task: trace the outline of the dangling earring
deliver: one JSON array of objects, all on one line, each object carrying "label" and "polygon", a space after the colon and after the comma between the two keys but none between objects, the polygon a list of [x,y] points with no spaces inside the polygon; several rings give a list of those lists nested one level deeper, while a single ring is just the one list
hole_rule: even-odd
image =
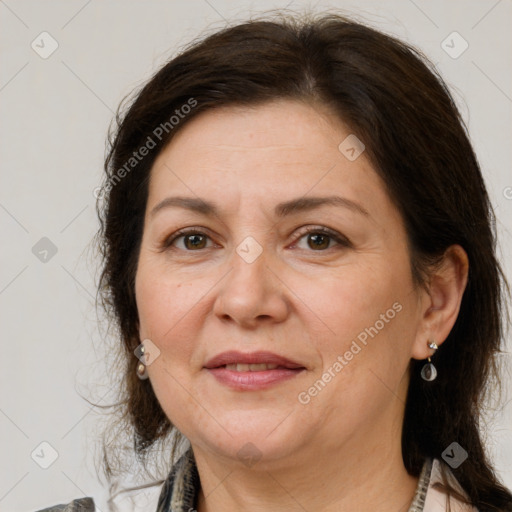
[{"label": "dangling earring", "polygon": [[[437,375],[437,371],[435,367],[431,362],[431,358],[429,355],[428,362],[423,367],[421,371],[421,377],[426,381],[432,381],[436,379]],[[435,351],[439,348],[434,341],[429,341],[428,346]]]},{"label": "dangling earring", "polygon": [[148,378],[149,377],[146,366],[144,362],[145,349],[143,344],[141,344],[138,348],[139,354],[140,352],[139,359],[139,363],[137,366],[136,372],[139,379],[144,380]]}]

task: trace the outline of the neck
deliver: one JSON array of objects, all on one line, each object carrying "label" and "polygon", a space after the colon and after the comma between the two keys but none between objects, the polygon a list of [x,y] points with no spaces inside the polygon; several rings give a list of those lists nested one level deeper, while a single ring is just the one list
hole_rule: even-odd
[{"label": "neck", "polygon": [[325,447],[307,445],[285,460],[268,464],[257,463],[251,468],[244,467],[238,460],[230,465],[212,454],[193,447],[201,483],[197,508],[198,512],[214,512],[233,510],[248,512],[272,511],[301,511],[338,512],[358,510],[371,510],[376,512],[394,510],[401,512],[407,511],[413,499],[419,478],[408,475],[403,463],[401,451],[401,424],[391,420],[386,431],[381,423],[365,431],[361,429],[343,444]]}]

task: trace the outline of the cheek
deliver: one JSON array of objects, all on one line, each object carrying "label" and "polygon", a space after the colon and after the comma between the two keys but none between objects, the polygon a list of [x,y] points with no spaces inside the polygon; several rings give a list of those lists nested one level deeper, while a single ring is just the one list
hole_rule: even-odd
[{"label": "cheek", "polygon": [[201,298],[204,293],[203,287],[192,281],[185,281],[178,272],[172,272],[165,268],[160,261],[156,262],[154,258],[141,256],[137,272],[135,285],[137,306],[140,322],[140,336],[152,339],[156,342],[160,343],[172,336],[173,332],[180,329],[182,321],[199,305]]},{"label": "cheek", "polygon": [[178,282],[176,278],[177,273],[165,272],[157,262],[141,258],[135,284],[140,327],[140,340],[149,339],[159,348],[159,356],[148,368],[152,386],[159,401],[163,406],[165,411],[169,414],[168,400],[172,396],[172,408],[186,407],[186,402],[180,401],[186,397],[179,383],[186,384],[189,380],[188,372],[194,349],[194,339],[197,333],[197,322],[192,321],[200,306],[201,293],[197,284]]},{"label": "cheek", "polygon": [[361,330],[372,325],[401,297],[398,290],[403,289],[398,277],[393,276],[390,272],[367,266],[352,266],[344,269],[324,282],[322,286],[304,286],[303,290],[309,290],[308,302],[312,304],[330,328],[331,332],[335,337],[350,338],[357,335]]},{"label": "cheek", "polygon": [[[316,345],[316,350],[320,353],[324,372],[329,371],[336,375],[334,389],[340,387],[354,393],[368,396],[372,389],[371,382],[381,379],[392,389],[397,386],[407,367],[416,330],[416,321],[415,294],[411,293],[412,285],[407,264],[399,265],[395,262],[378,262],[378,264],[347,268],[334,279],[324,283],[323,288],[313,287],[310,291],[308,301],[313,304],[330,332]],[[321,288],[324,292],[318,293]]]},{"label": "cheek", "polygon": [[155,388],[159,389],[161,398],[179,395],[181,391],[178,382],[183,383],[189,382],[193,374],[202,367],[202,362],[198,356],[198,344],[206,318],[211,311],[213,294],[219,278],[214,275],[203,276],[199,279],[174,269],[169,269],[165,262],[156,259],[150,254],[144,254],[140,259],[135,284],[140,327],[139,334],[141,340],[150,339],[158,348],[160,352],[158,359],[148,369],[149,375]]}]

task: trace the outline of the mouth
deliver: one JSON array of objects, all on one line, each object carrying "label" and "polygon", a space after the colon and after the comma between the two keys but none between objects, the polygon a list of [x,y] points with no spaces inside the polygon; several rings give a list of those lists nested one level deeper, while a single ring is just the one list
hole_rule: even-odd
[{"label": "mouth", "polygon": [[249,353],[244,353],[237,351],[228,351],[219,354],[208,361],[204,367],[210,369],[225,367],[230,370],[237,371],[257,371],[274,370],[279,368],[290,369],[306,368],[297,362],[283,356],[266,351],[261,351]]},{"label": "mouth", "polygon": [[204,368],[220,383],[236,390],[259,390],[267,388],[294,377],[306,370],[306,367],[297,362],[282,356],[268,352],[243,353],[234,351],[222,353],[207,362]]}]

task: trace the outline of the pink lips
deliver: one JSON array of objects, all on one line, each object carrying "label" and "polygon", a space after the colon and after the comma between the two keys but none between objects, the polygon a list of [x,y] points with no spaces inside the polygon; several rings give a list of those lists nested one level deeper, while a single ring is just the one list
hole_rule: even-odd
[{"label": "pink lips", "polygon": [[[229,351],[220,354],[209,360],[205,365],[205,369],[210,373],[221,383],[237,390],[253,390],[264,389],[295,376],[305,370],[305,367],[296,362],[273,353],[264,351],[249,353],[244,353],[236,351]],[[231,364],[260,364],[277,365],[276,369],[269,369],[253,371],[239,371],[225,367]]]}]

